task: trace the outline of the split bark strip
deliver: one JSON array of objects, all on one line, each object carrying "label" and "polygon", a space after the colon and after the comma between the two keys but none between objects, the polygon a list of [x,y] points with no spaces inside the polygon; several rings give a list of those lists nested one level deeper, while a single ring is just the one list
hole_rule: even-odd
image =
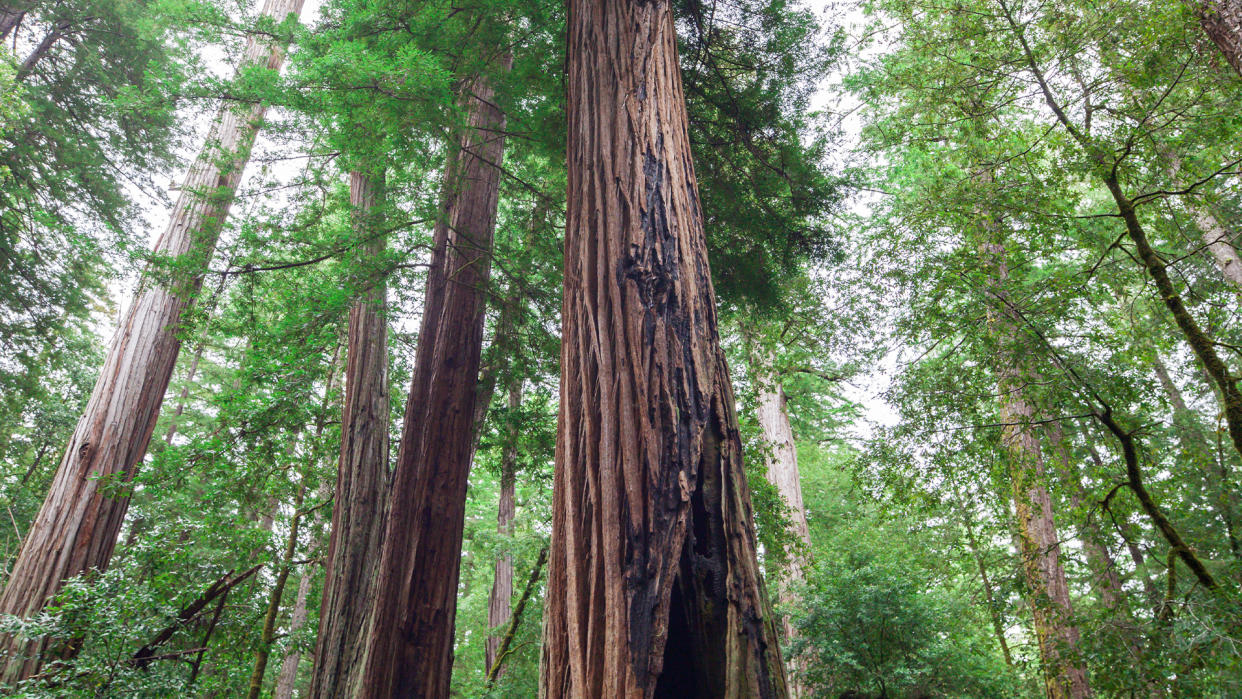
[{"label": "split bark strip", "polygon": [[166,627],[149,642],[133,654],[129,662],[139,668],[145,668],[154,657],[156,649],[172,638],[175,633],[197,618],[207,606],[218,598],[222,600],[232,589],[262,568],[262,563],[235,576],[231,570],[212,584],[197,598],[179,612],[174,622]]},{"label": "split bark strip", "polygon": [[[386,284],[374,284],[355,304],[350,312],[341,444],[324,585],[309,696],[322,699],[350,696],[361,669],[368,617],[385,524],[389,450],[389,362],[387,339]],[[375,212],[384,200],[384,173],[355,171],[349,177],[356,237],[371,243],[361,256],[370,259],[383,255],[387,240],[374,234],[383,224]]]},{"label": "split bark strip", "polygon": [[[1044,672],[1048,699],[1082,699],[1091,695],[1085,668],[1077,658],[1080,634],[1072,620],[1073,614],[1068,586],[1060,557],[1060,540],[1054,519],[1051,496],[1045,484],[1045,463],[1034,427],[1034,407],[1024,393],[1032,374],[1022,358],[1025,354],[1020,346],[1018,323],[1009,300],[1006,286],[1009,276],[1004,245],[994,239],[980,246],[980,253],[988,278],[989,296],[997,301],[988,309],[988,328],[998,345],[995,367],[1000,417],[1003,424],[1002,442],[1008,454],[1008,470],[1012,485],[1022,569],[1027,587],[1027,602],[1031,609]],[[989,218],[983,226],[993,236],[999,236],[999,226]]]},{"label": "split bark strip", "polygon": [[[127,496],[113,492],[113,487],[129,483],[148,446],[179,350],[181,317],[195,299],[264,114],[263,104],[251,104],[239,112],[228,106],[221,109],[206,147],[189,171],[168,229],[155,245],[155,256],[176,258],[184,271],[167,286],[152,278],[146,279],[116,333],[94,391],[72,437],[44,503],[30,529],[0,601],[0,613],[26,618],[39,612],[68,578],[107,567],[128,505]],[[2,681],[10,684],[36,673],[48,649],[48,639],[10,636],[0,641],[0,654],[6,658]],[[240,70],[259,65],[278,71],[283,59],[283,47],[271,45],[266,38],[251,37]],[[264,14],[279,19],[298,15],[303,0],[266,0]]]},{"label": "split bark strip", "polygon": [[787,689],[777,632],[757,562],[753,520],[728,369],[719,342],[715,301],[688,135],[672,5],[668,0],[572,0],[569,4],[568,79],[568,183],[559,422],[540,690],[542,697],[786,697]]},{"label": "split bark strip", "polygon": [[1216,344],[1190,313],[1168,274],[1167,265],[1151,245],[1138,216],[1135,202],[1126,196],[1119,181],[1118,162],[1108,166],[1108,158],[1089,135],[1080,130],[1070,119],[1053,93],[1027,41],[1025,31],[1014,17],[1005,0],[998,0],[1011,29],[1021,46],[1029,70],[1039,87],[1045,102],[1069,135],[1095,164],[1096,174],[1109,191],[1140,261],[1155,284],[1160,297],[1195,355],[1219,391],[1228,428],[1235,449],[1242,455],[1242,393],[1228,367],[1216,350]]},{"label": "split bark strip", "polygon": [[547,560],[548,548],[544,547],[540,551],[535,565],[532,569],[522,594],[509,620],[509,624],[503,637],[499,642],[495,656],[488,668],[486,679],[486,687],[490,690],[502,674],[504,661],[510,653],[510,649],[523,615],[527,603],[540,577],[543,568]]},{"label": "split bark strip", "polygon": [[[389,512],[359,697],[419,696],[435,699],[449,695],[453,650],[453,636],[468,474],[472,455],[486,293],[504,147],[505,116],[495,104],[493,88],[481,77],[463,91],[469,115],[467,129],[446,168],[444,218],[436,227],[414,373],[403,424],[403,434],[393,481]],[[511,58],[502,59],[506,71]]]},{"label": "split bark strip", "polygon": [[1242,76],[1242,0],[1190,0],[1191,5],[1205,32],[1217,45],[1228,62],[1238,74]]},{"label": "split bark strip", "polygon": [[[501,460],[501,474],[497,530],[508,546],[512,541],[515,512],[515,489],[519,427],[512,417],[521,404],[522,386],[521,381],[512,381],[508,390],[508,403],[511,419],[507,432]],[[487,625],[489,629],[497,629],[518,614],[511,611],[514,572],[512,555],[506,550],[497,556],[494,566],[494,578],[489,600]],[[485,652],[486,668],[489,672],[497,666],[497,656],[501,652],[502,641],[499,637],[489,636],[486,642]],[[540,568],[546,555],[546,549],[541,555]]]}]

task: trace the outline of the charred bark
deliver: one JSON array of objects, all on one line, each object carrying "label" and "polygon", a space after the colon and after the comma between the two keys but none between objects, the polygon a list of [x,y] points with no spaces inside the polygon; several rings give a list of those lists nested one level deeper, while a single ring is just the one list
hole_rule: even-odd
[{"label": "charred bark", "polygon": [[432,699],[448,696],[452,666],[453,638],[467,482],[472,453],[486,291],[499,191],[500,164],[503,157],[505,116],[494,103],[492,87],[481,79],[465,90],[469,125],[446,169],[444,217],[436,229],[412,384],[406,408],[381,561],[377,576],[375,604],[360,687],[361,697],[419,696]]},{"label": "charred bark", "polygon": [[[194,302],[264,114],[264,105],[253,104],[240,111],[222,107],[207,146],[190,169],[167,230],[155,244],[155,256],[175,258],[183,272],[166,285],[148,276],[120,324],[89,402],[68,445],[48,495],[30,529],[0,601],[0,612],[26,618],[42,609],[67,578],[107,567],[129,501],[124,491],[148,446],[179,350],[182,314]],[[6,658],[3,680],[11,683],[38,672],[48,640],[6,637],[0,651]],[[277,71],[283,60],[283,48],[252,36],[241,66],[263,65]],[[266,0],[264,13],[280,19],[300,13],[302,0]]]},{"label": "charred bark", "polygon": [[[352,307],[350,316],[340,458],[333,507],[333,517],[310,692],[311,697],[349,696],[359,673],[379,551],[382,546],[389,457],[389,398],[386,297],[386,285],[376,284]],[[379,227],[372,212],[383,196],[383,175],[351,174],[351,198],[358,237],[368,241],[363,254],[369,258],[382,254],[387,242],[375,234]]]},{"label": "charred bark", "polygon": [[568,217],[565,244],[561,396],[540,692],[543,697],[784,697],[787,688],[774,625],[756,558],[756,541],[728,370],[719,344],[716,310],[690,148],[672,8],[667,0],[570,1],[568,57]]}]

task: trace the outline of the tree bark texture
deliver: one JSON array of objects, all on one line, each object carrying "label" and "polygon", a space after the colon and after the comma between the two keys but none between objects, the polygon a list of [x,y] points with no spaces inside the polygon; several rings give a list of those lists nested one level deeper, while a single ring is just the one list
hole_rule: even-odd
[{"label": "tree bark texture", "polygon": [[1022,568],[1044,670],[1047,696],[1051,699],[1080,699],[1092,695],[1085,670],[1078,658],[1079,631],[1072,621],[1073,615],[1066,578],[1060,558],[1060,540],[1054,520],[1051,497],[1045,485],[1045,464],[1034,425],[1035,409],[1024,393],[1031,373],[1023,363],[1018,332],[1018,320],[1010,304],[1005,286],[1008,274],[1004,245],[989,241],[980,249],[989,277],[989,293],[994,302],[988,314],[989,331],[997,341],[996,373],[1003,444],[1007,450]]},{"label": "tree bark texture", "polygon": [[452,666],[454,625],[468,473],[472,456],[486,290],[499,192],[500,164],[503,159],[505,116],[494,103],[492,87],[482,78],[464,90],[469,117],[468,126],[446,168],[444,216],[436,228],[412,384],[403,423],[403,433],[393,484],[386,533],[377,582],[374,616],[368,637],[360,697],[416,696],[431,699],[448,696]]},{"label": "tree bark texture", "polygon": [[1192,0],[1192,6],[1205,32],[1220,49],[1227,62],[1242,76],[1242,0]]},{"label": "tree bark texture", "polygon": [[[107,567],[129,500],[112,489],[131,480],[151,438],[180,348],[180,318],[196,297],[264,114],[263,104],[253,104],[238,112],[230,106],[222,107],[205,148],[188,173],[169,226],[154,246],[155,255],[177,258],[187,271],[166,285],[147,277],[119,326],[89,402],[68,445],[43,506],[33,522],[0,601],[0,613],[26,617],[38,612],[59,589],[64,579]],[[10,637],[3,640],[4,680],[10,683],[36,673],[48,641]],[[263,65],[277,71],[283,60],[284,48],[251,36],[241,66]],[[263,13],[279,19],[299,14],[303,0],[267,0]]]},{"label": "tree bark texture", "polygon": [[[368,614],[371,605],[375,573],[382,544],[386,509],[390,428],[386,296],[386,285],[378,284],[355,303],[350,313],[340,458],[333,507],[332,523],[310,693],[311,697],[349,696],[361,667]],[[383,196],[383,177],[354,172],[350,176],[351,202],[359,238],[370,241],[362,253],[372,257],[382,254],[387,241],[375,233],[381,226],[371,213]]]},{"label": "tree bark texture", "polygon": [[[518,426],[512,422],[508,429],[501,461],[501,478],[498,508],[498,533],[508,541],[512,540],[515,511],[515,489],[517,458]],[[512,554],[506,551],[498,555],[494,567],[494,581],[489,598],[488,615],[488,628],[498,629],[510,620],[514,570]],[[489,635],[485,647],[486,671],[490,671],[494,666],[502,637]],[[515,381],[508,388],[508,406],[511,413],[521,405],[522,387],[520,382]]]},{"label": "tree bark texture", "polygon": [[551,545],[539,692],[544,697],[785,697],[786,684],[776,632],[756,558],[756,541],[728,370],[719,343],[715,302],[689,141],[672,6],[667,0],[573,0],[569,5],[568,82],[568,185],[559,420]]},{"label": "tree bark texture", "polygon": [[[788,412],[786,396],[778,377],[769,369],[756,362],[754,366],[758,393],[758,420],[765,444],[770,451],[767,456],[767,476],[789,508],[791,532],[808,553],[810,549],[810,537],[802,495],[795,440]],[[788,578],[777,590],[778,601],[787,606],[796,603],[797,598],[792,589],[804,582],[807,564],[803,551],[794,551],[788,561]],[[783,641],[790,643],[798,632],[787,614],[782,620]],[[792,673],[789,679],[789,693],[791,697],[803,696],[806,690],[798,684],[796,676]]]}]

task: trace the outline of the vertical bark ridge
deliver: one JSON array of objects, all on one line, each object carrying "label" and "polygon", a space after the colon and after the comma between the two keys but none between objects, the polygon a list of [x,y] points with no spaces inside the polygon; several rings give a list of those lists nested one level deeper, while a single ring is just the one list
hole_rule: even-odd
[{"label": "vertical bark ridge", "polygon": [[[123,491],[147,449],[179,351],[181,318],[197,294],[265,112],[263,104],[255,103],[237,111],[230,104],[221,108],[205,148],[189,170],[168,228],[154,246],[155,256],[175,258],[186,271],[166,285],[147,277],[120,324],[93,392],[68,446],[44,503],[31,526],[0,601],[0,613],[26,617],[36,613],[56,594],[65,579],[107,566],[129,501]],[[10,637],[3,639],[4,681],[14,682],[37,672],[48,643],[46,638],[30,639]],[[283,47],[252,35],[240,68],[262,65],[277,71],[283,61]],[[266,0],[263,13],[279,19],[300,13],[303,0]]]},{"label": "vertical bark ridge", "polygon": [[785,697],[786,689],[775,624],[766,606],[728,370],[719,343],[715,305],[689,141],[671,3],[660,1],[570,2],[569,57],[568,217],[565,244],[561,396],[540,692],[542,697]]},{"label": "vertical bark ridge", "polygon": [[[359,672],[374,581],[386,513],[389,448],[389,398],[386,296],[386,284],[373,285],[354,305],[350,313],[341,443],[325,578],[309,697],[348,696]],[[349,178],[356,235],[366,242],[359,257],[373,258],[383,254],[387,241],[375,233],[381,225],[373,211],[383,199],[384,175],[354,171]]]},{"label": "vertical bark ridge", "polygon": [[1242,76],[1242,0],[1191,0],[1193,9],[1205,32],[1217,44],[1228,63]]},{"label": "vertical bark ridge", "polygon": [[467,481],[473,447],[486,289],[499,192],[499,164],[503,159],[505,117],[494,102],[493,88],[484,78],[463,90],[470,120],[446,171],[444,218],[436,228],[412,385],[407,403],[376,590],[378,594],[368,638],[359,697],[415,696],[433,698],[448,696],[452,665],[453,637]]}]

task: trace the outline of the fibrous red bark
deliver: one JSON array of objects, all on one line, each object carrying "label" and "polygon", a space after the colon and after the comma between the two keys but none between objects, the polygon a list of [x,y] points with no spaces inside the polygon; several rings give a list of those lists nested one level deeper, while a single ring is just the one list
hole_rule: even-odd
[{"label": "fibrous red bark", "polygon": [[[264,105],[256,103],[237,111],[228,105],[220,110],[207,145],[189,171],[168,228],[155,245],[154,255],[176,258],[182,271],[168,285],[147,277],[119,326],[91,397],[66,450],[48,494],[27,535],[0,602],[0,613],[26,617],[39,612],[67,578],[107,567],[129,502],[122,489],[130,480],[150,441],[180,348],[181,318],[196,296],[264,115]],[[35,673],[43,660],[47,639],[4,638],[2,652],[6,657],[4,681],[13,682]],[[252,36],[241,66],[263,65],[277,71],[283,60],[283,48]],[[279,19],[300,13],[303,0],[267,0],[262,12]]]},{"label": "fibrous red bark", "polygon": [[542,697],[784,697],[787,690],[776,633],[756,559],[756,542],[728,371],[719,343],[715,303],[688,134],[671,2],[663,0],[570,1],[568,57],[568,215],[565,245],[561,396],[540,689]]},{"label": "fibrous red bark", "polygon": [[359,697],[419,696],[431,699],[448,696],[452,668],[454,624],[468,473],[472,456],[486,290],[499,191],[499,165],[503,157],[505,117],[494,103],[492,88],[481,78],[465,89],[470,123],[446,169],[444,217],[436,228],[415,365],[393,485]]},{"label": "fibrous red bark", "polygon": [[[311,697],[349,696],[360,669],[376,568],[383,539],[389,451],[389,405],[386,286],[378,283],[360,298],[350,311],[345,394],[342,422],[341,448],[333,507],[333,516],[310,693]],[[351,199],[359,238],[365,241],[363,256],[374,257],[384,253],[385,239],[377,234],[378,224],[372,212],[383,195],[383,176],[351,172]]]},{"label": "fibrous red bark", "polygon": [[1206,33],[1217,44],[1228,63],[1242,76],[1242,0],[1191,0],[1194,11]]}]

